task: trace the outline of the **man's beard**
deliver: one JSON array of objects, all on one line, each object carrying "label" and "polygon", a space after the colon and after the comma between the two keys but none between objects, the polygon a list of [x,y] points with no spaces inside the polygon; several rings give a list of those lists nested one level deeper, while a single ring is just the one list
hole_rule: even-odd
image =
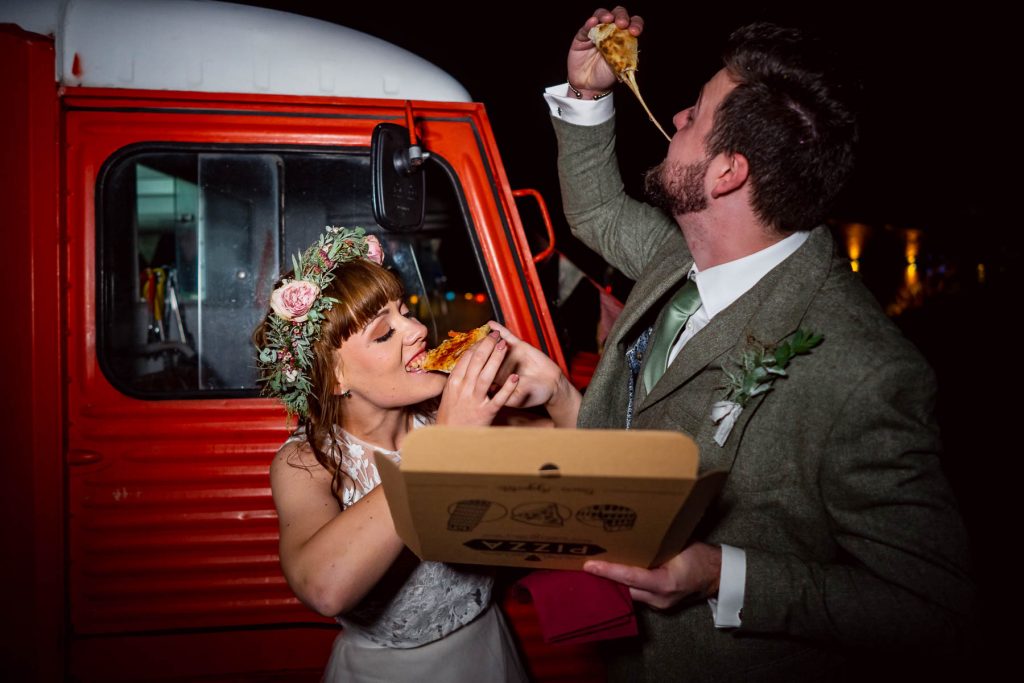
[{"label": "man's beard", "polygon": [[[644,176],[644,194],[648,202],[674,216],[702,211],[707,208],[708,198],[704,191],[704,178],[711,162],[709,157],[703,161],[684,165],[670,165],[667,159],[647,171]],[[670,171],[670,177],[666,178],[666,171]]]}]

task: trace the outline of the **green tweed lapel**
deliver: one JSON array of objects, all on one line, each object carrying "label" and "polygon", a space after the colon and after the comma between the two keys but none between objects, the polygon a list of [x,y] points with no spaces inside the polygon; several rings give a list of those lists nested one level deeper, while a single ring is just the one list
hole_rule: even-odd
[{"label": "green tweed lapel", "polygon": [[797,329],[811,301],[823,283],[830,269],[834,245],[827,228],[819,227],[812,231],[805,244],[789,258],[762,278],[751,290],[718,315],[703,329],[690,340],[678,357],[648,395],[642,397],[637,408],[638,413],[648,409],[672,393],[717,359],[728,353],[728,359],[738,356],[751,337],[759,342],[770,344],[779,341]]},{"label": "green tweed lapel", "polygon": [[623,352],[628,344],[643,330],[634,330],[636,326],[665,295],[677,286],[689,271],[693,261],[686,249],[681,235],[676,239],[669,240],[663,256],[650,264],[649,268],[638,281],[631,292],[626,306],[609,335],[606,346],[609,351],[616,348]]},{"label": "green tweed lapel", "polygon": [[629,368],[625,356],[626,349],[643,330],[636,329],[653,307],[686,275],[692,262],[681,236],[668,241],[663,257],[648,266],[648,271],[643,274],[632,291],[624,309],[609,334],[603,355],[584,395],[578,419],[578,426],[585,427],[620,428],[624,426],[628,399]]},{"label": "green tweed lapel", "polygon": [[743,337],[744,347],[748,337],[765,344],[776,344],[793,333],[799,328],[809,306],[831,272],[835,250],[835,246],[828,229],[822,226],[813,230],[806,243],[789,259],[778,267],[779,276],[764,306],[757,311]]}]

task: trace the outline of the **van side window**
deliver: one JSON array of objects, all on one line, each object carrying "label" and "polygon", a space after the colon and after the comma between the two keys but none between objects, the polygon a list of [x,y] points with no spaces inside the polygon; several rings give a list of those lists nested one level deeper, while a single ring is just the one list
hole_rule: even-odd
[{"label": "van side window", "polygon": [[312,243],[327,224],[362,228],[379,237],[387,255],[386,264],[402,276],[411,310],[429,327],[435,344],[451,329],[464,331],[497,317],[491,288],[460,191],[440,158],[427,164],[427,218],[422,229],[409,233],[387,233],[373,221],[368,157],[365,150],[335,152],[170,146],[157,149],[129,148],[109,159],[101,172],[97,187],[98,345],[100,367],[113,385],[126,394],[147,399],[258,395],[255,355],[250,336],[267,309],[274,283],[290,268],[292,256]]}]

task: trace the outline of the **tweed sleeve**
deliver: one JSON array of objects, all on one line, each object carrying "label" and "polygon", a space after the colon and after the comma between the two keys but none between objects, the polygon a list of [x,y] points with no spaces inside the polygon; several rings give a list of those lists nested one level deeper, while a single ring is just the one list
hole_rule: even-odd
[{"label": "tweed sleeve", "polygon": [[573,234],[597,252],[608,262],[634,281],[638,279],[646,266],[655,258],[666,238],[679,231],[673,220],[662,211],[631,198],[625,193],[615,154],[616,141],[614,119],[594,126],[583,126],[566,123],[552,117],[559,148],[558,164],[564,211]]}]

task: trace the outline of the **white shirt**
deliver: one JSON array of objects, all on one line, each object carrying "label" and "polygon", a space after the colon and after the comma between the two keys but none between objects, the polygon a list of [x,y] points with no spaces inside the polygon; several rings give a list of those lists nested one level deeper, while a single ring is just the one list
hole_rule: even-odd
[{"label": "white shirt", "polygon": [[695,281],[701,298],[701,307],[691,315],[678,339],[670,350],[667,361],[670,366],[685,344],[716,316],[749,290],[768,273],[796,251],[808,239],[809,231],[796,232],[764,249],[741,258],[700,271],[694,263],[688,277]]},{"label": "white shirt", "polygon": [[565,95],[568,91],[568,83],[547,88],[544,92],[544,96],[549,106],[552,115],[572,124],[584,126],[590,126],[597,125],[611,119],[614,115],[613,94],[598,100],[585,100]]},{"label": "white shirt", "polygon": [[[701,299],[701,307],[690,317],[668,356],[668,365],[673,362],[687,342],[720,313],[755,285],[760,279],[794,253],[808,239],[808,232],[797,232],[762,250],[741,258],[700,271],[694,263],[689,273],[689,278],[695,280]],[[746,555],[742,549],[722,544],[722,562],[718,597],[708,600],[717,629],[741,626],[740,616],[745,596]],[[551,115],[571,124],[586,126],[598,125],[612,118],[615,113],[612,94],[599,100],[585,100],[566,95],[568,83],[547,88],[544,93]]]}]

